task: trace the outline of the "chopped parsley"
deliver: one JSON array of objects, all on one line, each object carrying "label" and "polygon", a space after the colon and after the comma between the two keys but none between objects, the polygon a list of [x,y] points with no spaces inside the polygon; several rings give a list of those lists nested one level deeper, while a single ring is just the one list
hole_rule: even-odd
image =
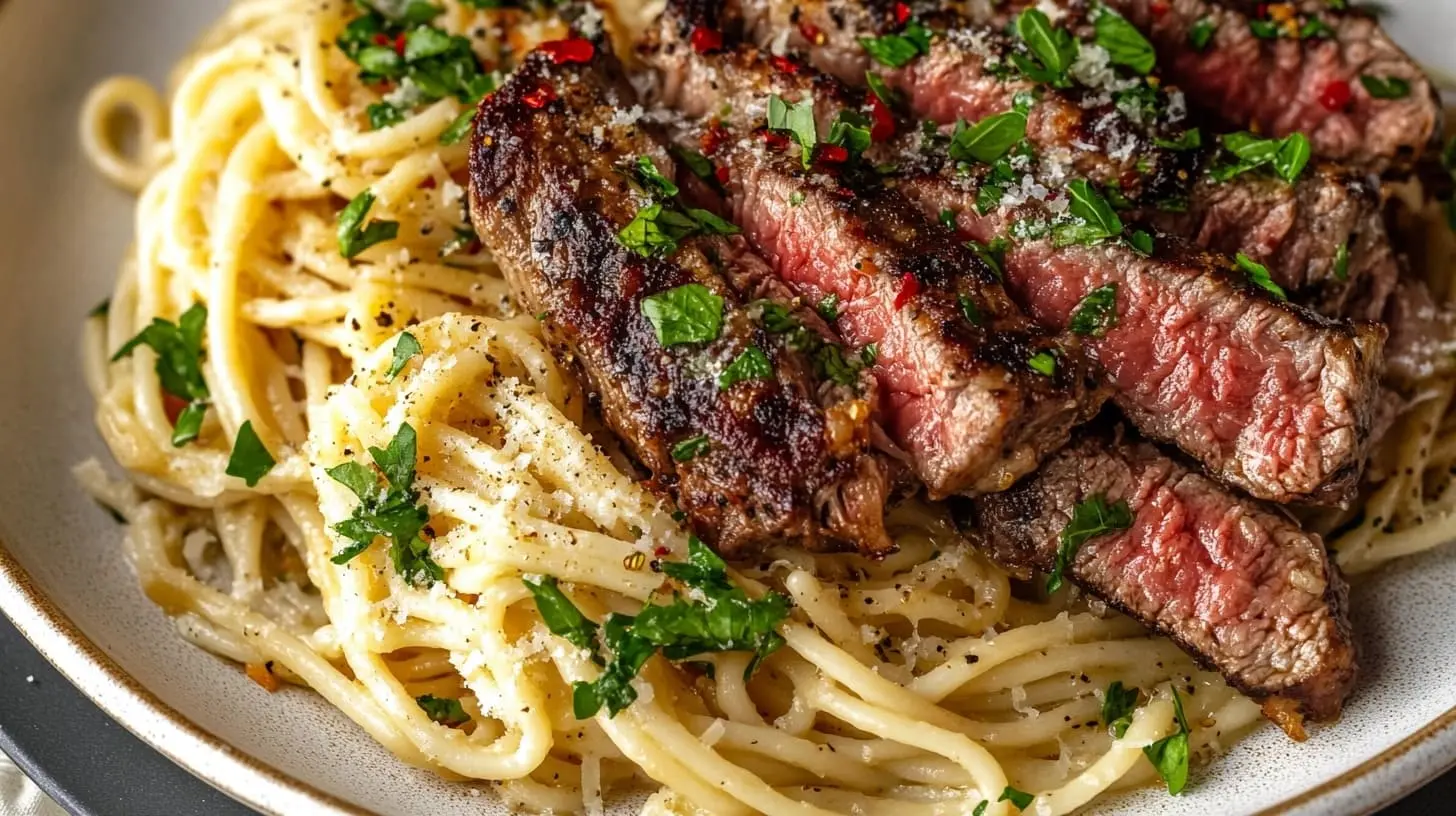
[{"label": "chopped parsley", "polygon": [[1138,688],[1126,689],[1120,681],[1113,681],[1105,691],[1100,716],[1102,723],[1110,728],[1114,737],[1120,739],[1124,736],[1131,723],[1132,717],[1139,695]]},{"label": "chopped parsley", "polygon": [[1054,242],[1060,247],[1076,244],[1090,244],[1122,235],[1123,224],[1108,201],[1086,180],[1078,179],[1068,184],[1067,191],[1071,201],[1068,210],[1070,218],[1057,225],[1054,230]]},{"label": "chopped parsley", "polygon": [[710,342],[719,336],[723,321],[723,298],[702,284],[690,283],[646,297],[641,303],[641,312],[653,327],[660,343],[665,347],[690,343]]},{"label": "chopped parsley", "polygon": [[[817,373],[840,385],[853,386],[858,385],[860,373],[864,366],[872,364],[872,360],[864,361],[862,353],[860,362],[846,356],[840,346],[826,341],[819,334],[802,324],[786,307],[772,301],[765,300],[754,303],[755,307],[761,310],[761,323],[770,334],[785,335],[785,344],[793,350],[808,355],[813,362]],[[837,310],[838,295],[829,295],[818,306],[822,310],[831,297]]]},{"label": "chopped parsley", "polygon": [[1143,748],[1144,753],[1166,785],[1170,795],[1178,795],[1185,789],[1188,781],[1190,752],[1189,737],[1191,730],[1186,719],[1181,700],[1176,688],[1171,688],[1178,731]]},{"label": "chopped parsley", "polygon": [[871,38],[860,38],[859,42],[876,61],[884,65],[895,68],[902,67],[918,57],[929,53],[931,34],[919,21],[911,19],[900,33]]},{"label": "chopped parsley", "polygon": [[638,211],[632,220],[618,234],[619,241],[627,248],[645,257],[664,257],[678,250],[680,242],[695,235],[707,234],[728,235],[739,233],[737,227],[706,210],[690,208],[682,212],[669,204],[655,203]]},{"label": "chopped parsley", "polygon": [[1127,67],[1142,75],[1148,75],[1156,65],[1156,55],[1152,44],[1129,22],[1122,16],[1099,4],[1096,11],[1095,28],[1095,43],[1107,50],[1112,63]]},{"label": "chopped parsley", "polygon": [[826,320],[831,321],[837,320],[839,314],[838,309],[839,301],[839,297],[837,293],[830,293],[822,298],[816,306],[817,313]]},{"label": "chopped parsley", "polygon": [[988,266],[997,279],[1004,279],[1004,267],[1005,253],[1010,244],[1007,239],[999,237],[987,243],[971,240],[964,241],[964,245],[984,263]]},{"label": "chopped parsley", "polygon": [[1190,28],[1188,36],[1189,43],[1194,50],[1200,52],[1206,51],[1211,43],[1217,30],[1217,25],[1211,17],[1202,17]]},{"label": "chopped parsley", "polygon": [[1283,139],[1263,139],[1246,132],[1224,135],[1221,140],[1224,150],[1236,157],[1237,161],[1215,164],[1209,173],[1217,181],[1225,181],[1247,172],[1268,166],[1282,179],[1292,184],[1303,172],[1311,157],[1311,147],[1308,138],[1303,134],[1297,132]]},{"label": "chopped parsley", "polygon": [[458,699],[437,697],[433,695],[426,694],[416,698],[417,704],[433,722],[448,727],[454,728],[470,722],[471,718],[464,710]]},{"label": "chopped parsley", "polygon": [[1202,147],[1202,134],[1201,129],[1194,127],[1184,131],[1175,139],[1154,138],[1156,146],[1176,151],[1189,151],[1198,149]]},{"label": "chopped parsley", "polygon": [[801,148],[803,166],[807,168],[811,165],[815,148],[818,142],[817,129],[812,98],[807,98],[791,105],[776,94],[770,96],[767,117],[767,126],[772,131],[789,133]]},{"label": "chopped parsley", "polygon": [[898,100],[898,94],[886,85],[882,77],[871,71],[866,71],[866,81],[870,90],[879,100],[887,106],[893,106]]},{"label": "chopped parsley", "polygon": [[960,293],[957,298],[959,307],[964,318],[973,326],[981,326],[984,322],[984,317],[974,300],[968,294]]},{"label": "chopped parsley", "polygon": [[370,446],[368,451],[378,471],[356,461],[346,462],[325,471],[332,479],[348,488],[360,500],[350,518],[334,525],[330,528],[353,543],[331,557],[334,564],[345,564],[364,552],[381,536],[389,540],[389,555],[396,572],[408,583],[419,586],[444,579],[444,571],[431,557],[428,544],[420,536],[429,519],[429,510],[419,503],[420,494],[414,487],[417,446],[416,432],[410,424],[404,422],[385,448]]},{"label": "chopped parsley", "polygon": [[712,446],[709,439],[706,435],[700,434],[675,443],[670,452],[671,458],[675,461],[681,463],[689,461],[706,452]]},{"label": "chopped parsley", "polygon": [[1068,31],[1054,27],[1047,15],[1037,8],[1028,8],[1015,19],[1015,31],[1030,53],[1030,57],[1020,53],[1012,53],[1012,60],[1021,72],[1035,81],[1059,87],[1066,87],[1070,84],[1068,73],[1078,53],[1077,42]]},{"label": "chopped parsley", "polygon": [[1049,576],[1046,587],[1048,593],[1056,592],[1064,584],[1064,576],[1071,567],[1077,552],[1083,544],[1097,536],[1131,528],[1133,519],[1129,505],[1124,499],[1109,505],[1104,495],[1098,494],[1075,505],[1071,519],[1061,532],[1059,547],[1055,560],[1054,568]]},{"label": "chopped parsley", "polygon": [[728,578],[725,562],[695,537],[690,537],[687,562],[661,562],[657,567],[670,578],[695,592],[689,598],[675,590],[670,603],[646,605],[636,617],[610,613],[601,625],[598,643],[596,625],[585,619],[553,581],[526,579],[549,630],[590,651],[603,670],[596,681],[573,683],[573,711],[578,720],[592,718],[605,708],[612,717],[638,699],[631,682],[649,658],[660,650],[665,659],[681,662],[712,652],[749,651],[754,655],[744,675],[748,677],[764,659],[785,643],[775,629],[788,615],[790,604],[787,596],[771,591],[754,600]]},{"label": "chopped parsley", "polygon": [[765,353],[757,347],[749,347],[736,358],[718,375],[717,382],[719,390],[725,390],[742,381],[772,378],[774,372],[772,364]]},{"label": "chopped parsley", "polygon": [[1245,272],[1250,282],[1264,290],[1280,301],[1288,301],[1287,293],[1273,280],[1267,267],[1242,253],[1238,253],[1236,257],[1236,264],[1238,268]]},{"label": "chopped parsley", "polygon": [[679,194],[679,187],[669,179],[662,175],[650,157],[644,155],[638,157],[634,167],[636,177],[645,189],[657,196],[664,198],[671,198]]},{"label": "chopped parsley", "polygon": [[177,448],[197,439],[210,397],[210,393],[202,371],[202,344],[207,315],[207,308],[199,302],[183,312],[176,324],[158,317],[122,346],[111,358],[112,362],[131,356],[137,347],[145,345],[156,353],[155,369],[163,391],[187,403],[175,420],[171,442]]},{"label": "chopped parsley", "polygon": [[1116,299],[1117,287],[1114,282],[1095,288],[1085,296],[1073,312],[1069,325],[1070,332],[1083,336],[1100,337],[1117,325],[1118,319]]},{"label": "chopped parsley", "polygon": [[957,120],[948,149],[949,158],[958,161],[976,161],[991,164],[1006,156],[1011,149],[1026,136],[1027,114],[1016,109],[982,119],[969,128],[963,120]]},{"label": "chopped parsley", "polygon": [[1349,280],[1349,264],[1350,258],[1348,237],[1337,249],[1334,262],[1333,273],[1338,281],[1343,281]]},{"label": "chopped parsley", "polygon": [[1055,355],[1048,351],[1041,351],[1031,356],[1027,361],[1029,368],[1037,373],[1047,377],[1051,377],[1055,375],[1057,367],[1057,363]]},{"label": "chopped parsley", "polygon": [[857,157],[870,147],[872,142],[870,121],[865,115],[855,110],[846,109],[839,112],[831,126],[826,143],[844,147],[851,156]]},{"label": "chopped parsley", "polygon": [[338,216],[337,231],[338,244],[341,255],[347,259],[352,259],[374,245],[396,239],[399,227],[399,222],[381,220],[365,221],[376,200],[372,190],[366,189],[349,202]]},{"label": "chopped parsley", "polygon": [[399,337],[394,347],[391,365],[386,374],[386,379],[390,381],[396,379],[410,359],[421,354],[423,350],[417,339],[410,332],[404,332]]},{"label": "chopped parsley", "polygon": [[1034,799],[1034,795],[1017,789],[1008,784],[996,801],[1008,801],[1019,810],[1024,810],[1031,805]]},{"label": "chopped parsley", "polygon": [[258,437],[249,419],[240,427],[225,471],[227,475],[243,479],[249,488],[253,488],[275,466],[276,461]]},{"label": "chopped parsley", "polygon": [[1144,230],[1135,230],[1128,239],[1128,244],[1136,251],[1140,254],[1146,257],[1152,255],[1155,249],[1154,238],[1150,233]]},{"label": "chopped parsley", "polygon": [[471,106],[452,122],[440,135],[439,144],[446,146],[454,145],[465,139],[471,132],[477,112],[475,107]]},{"label": "chopped parsley", "polygon": [[678,159],[682,161],[695,176],[705,181],[714,181],[714,169],[712,163],[706,156],[699,152],[684,148],[674,148],[672,152]]},{"label": "chopped parsley", "polygon": [[1373,99],[1392,100],[1408,98],[1411,92],[1411,85],[1409,81],[1398,77],[1380,77],[1369,75],[1361,75],[1359,79],[1362,85]]}]

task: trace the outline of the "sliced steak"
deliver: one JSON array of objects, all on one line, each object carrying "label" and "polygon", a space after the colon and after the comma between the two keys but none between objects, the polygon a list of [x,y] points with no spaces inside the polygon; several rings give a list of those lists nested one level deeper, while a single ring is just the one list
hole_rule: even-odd
[{"label": "sliced steak", "polygon": [[[471,205],[473,220],[527,313],[539,313],[558,359],[577,367],[608,425],[652,475],[650,483],[677,502],[697,533],[729,557],[750,555],[765,545],[787,541],[816,551],[847,544],[874,555],[893,549],[882,522],[889,481],[885,461],[871,453],[873,381],[843,371],[843,385],[821,381],[822,363],[808,352],[830,347],[822,334],[812,339],[783,325],[797,305],[748,301],[773,292],[766,266],[736,236],[686,237],[652,258],[628,248],[618,233],[654,204],[682,213],[678,203],[640,181],[636,162],[645,155],[667,179],[673,178],[673,164],[662,144],[626,114],[637,101],[621,78],[615,59],[598,46],[591,64],[555,64],[545,52],[532,53],[504,87],[481,102],[471,152]],[[701,342],[662,337],[643,309],[648,298],[670,292],[696,295],[672,321]],[[772,371],[738,370],[747,376],[735,383],[722,379],[730,367],[755,350]],[[828,330],[800,312],[797,323]]]},{"label": "sliced steak", "polygon": [[[1433,84],[1416,62],[1395,44],[1372,16],[1356,10],[1334,11],[1323,0],[1305,0],[1299,3],[1212,2],[1205,0],[1110,0],[1110,4],[1143,29],[1157,47],[1168,79],[1182,87],[1194,102],[1214,111],[1239,128],[1255,122],[1261,132],[1282,135],[1303,131],[1311,140],[1318,156],[1357,163],[1379,171],[1407,166],[1428,150],[1441,133],[1442,107]],[[1366,80],[1392,87],[1396,98],[1379,98],[1366,87]],[[1196,30],[1208,30],[1206,46],[1201,50],[1190,44]]]},{"label": "sliced steak", "polygon": [[1447,375],[1456,370],[1456,313],[1449,304],[1438,304],[1426,284],[1419,280],[1403,279],[1398,282],[1394,295],[1390,299],[1386,318],[1392,332],[1386,351],[1387,372],[1396,383],[1403,386],[1410,386],[1433,377]]},{"label": "sliced steak", "polygon": [[[1115,291],[1115,323],[1082,340],[1117,392],[1116,401],[1147,436],[1180,446],[1219,478],[1266,500],[1342,503],[1352,497],[1363,464],[1384,336],[1381,326],[1328,320],[1270,297],[1223,257],[1200,253],[1175,238],[1160,236],[1150,257],[1119,239],[1063,245],[1053,227],[1068,222],[1068,197],[1039,183],[1030,173],[1007,183],[983,214],[977,197],[995,169],[945,160],[944,137],[908,137],[925,143],[912,151],[905,141],[872,149],[873,162],[895,157],[901,167],[885,181],[928,216],[951,223],[984,247],[1005,241],[1004,272],[1006,287],[1031,316],[1050,330],[1067,331],[1082,301],[1098,289]],[[647,50],[646,61],[659,69],[658,91],[665,102],[693,115],[724,113],[720,122],[743,129],[760,125],[769,93],[796,100],[813,99],[820,128],[848,105],[846,91],[805,71],[776,70],[752,47],[707,54],[656,45]],[[751,237],[773,261],[774,222],[765,237],[755,233],[756,215],[733,203]],[[771,188],[742,198],[755,203],[778,194]],[[801,214],[788,207],[773,222],[797,219]],[[737,174],[735,184],[753,184]]]},{"label": "sliced steak", "polygon": [[[1296,299],[1328,314],[1377,318],[1397,274],[1375,183],[1364,175],[1329,166],[1312,167],[1291,185],[1266,172],[1250,172],[1219,182],[1208,176],[1218,157],[1213,145],[1188,149],[1171,147],[1189,130],[1183,93],[1109,64],[1108,52],[1098,44],[1086,4],[1071,2],[1043,3],[1081,43],[1068,88],[1038,84],[1010,67],[1027,51],[1014,35],[1005,33],[1006,9],[976,22],[940,11],[927,21],[945,33],[932,36],[927,53],[895,69],[872,60],[860,40],[904,31],[891,6],[874,0],[829,3],[794,0],[729,0],[716,9],[712,0],[680,0],[668,6],[680,29],[723,25],[728,42],[746,29],[760,46],[798,47],[812,65],[856,86],[863,86],[869,70],[903,96],[910,114],[948,126],[961,119],[972,123],[1011,110],[1034,91],[1036,98],[1027,111],[1026,138],[1038,153],[1038,181],[1055,188],[1072,175],[1116,188],[1132,209],[1130,216],[1229,256],[1242,252],[1268,266],[1273,278]],[[1347,311],[1358,300],[1361,313]]]},{"label": "sliced steak", "polygon": [[1175,641],[1207,667],[1218,670],[1239,690],[1265,704],[1265,711],[1298,740],[1303,737],[1299,716],[1289,717],[1290,709],[1317,721],[1336,719],[1355,682],[1357,655],[1348,618],[1346,584],[1317,535],[1306,533],[1289,517],[1234,494],[1172,460],[1151,445],[1092,435],[1081,439],[1047,461],[1036,474],[1006,493],[982,498],[958,508],[963,522],[972,516],[990,558],[1011,569],[1054,570],[1063,534],[1079,504],[1100,498],[1110,506],[1126,501],[1131,526],[1089,539],[1075,550],[1066,576],[1084,589]]}]

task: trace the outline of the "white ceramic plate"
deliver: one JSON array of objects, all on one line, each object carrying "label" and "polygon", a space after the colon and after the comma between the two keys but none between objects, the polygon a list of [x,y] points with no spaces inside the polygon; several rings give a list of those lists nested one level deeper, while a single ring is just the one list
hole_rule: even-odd
[{"label": "white ceramic plate", "polygon": [[[3,276],[0,431],[0,607],[58,668],[123,725],[203,779],[260,810],[272,813],[476,814],[502,809],[484,792],[405,767],[319,698],[298,689],[268,696],[232,665],[181,642],[162,613],[143,598],[118,546],[119,530],[74,486],[68,470],[75,461],[106,453],[92,427],[91,402],[81,379],[76,342],[82,317],[106,292],[131,235],[131,200],[94,176],[78,153],[74,123],[79,103],[88,86],[111,72],[137,73],[159,82],[170,64],[225,6],[224,0],[12,0],[0,9],[0,272]],[[1158,814],[1293,812],[1315,814],[1367,812],[1395,799],[1456,763],[1456,613],[1448,599],[1456,580],[1456,552],[1448,548],[1390,568],[1355,589],[1353,618],[1365,648],[1363,682],[1339,727],[1316,732],[1308,743],[1294,746],[1272,727],[1263,728],[1205,771],[1190,792],[1176,799],[1148,790],[1105,805],[1102,810]],[[1456,73],[1456,0],[1394,1],[1393,31],[1418,57]]]}]

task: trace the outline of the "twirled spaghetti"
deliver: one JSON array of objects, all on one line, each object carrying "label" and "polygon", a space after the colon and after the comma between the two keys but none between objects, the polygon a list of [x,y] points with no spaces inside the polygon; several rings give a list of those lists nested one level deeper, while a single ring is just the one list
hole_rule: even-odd
[{"label": "twirled spaghetti", "polygon": [[[1065,590],[1043,605],[1012,598],[1010,577],[968,548],[936,507],[910,501],[889,516],[900,552],[878,564],[853,556],[776,552],[734,578],[751,593],[783,591],[795,609],[780,631],[787,643],[747,681],[748,653],[714,653],[690,669],[654,657],[636,682],[638,700],[615,717],[574,718],[569,684],[599,672],[587,655],[547,632],[522,576],[554,575],[588,616],[637,611],[663,583],[646,558],[681,559],[688,542],[677,522],[590,434],[582,398],[542,345],[532,319],[515,317],[506,285],[479,246],[462,242],[465,148],[439,139],[465,109],[453,97],[426,104],[389,129],[370,129],[363,111],[379,94],[357,80],[357,67],[332,46],[354,12],[349,3],[241,0],[177,71],[167,104],[139,80],[113,79],[95,89],[82,116],[83,143],[99,171],[138,193],[137,240],[106,311],[86,324],[86,360],[100,431],[127,479],[114,483],[94,461],[77,468],[84,485],[127,520],[125,541],[145,591],[175,617],[183,637],[241,663],[265,687],[281,680],[310,686],[403,760],[450,777],[495,781],[508,804],[536,811],[597,812],[609,796],[647,786],[655,812],[910,813],[1012,812],[998,798],[1008,786],[1035,794],[1032,813],[1068,813],[1104,794],[1155,778],[1140,749],[1175,729],[1170,686],[1182,691],[1196,755],[1213,755],[1256,722],[1259,710],[1168,642]],[[1456,460],[1452,380],[1419,384],[1419,403],[1382,445],[1364,513],[1319,519],[1346,567],[1358,571],[1456,535],[1448,470]],[[431,552],[445,579],[426,590],[402,580],[378,547],[342,565],[331,559],[344,542],[332,531],[358,501],[328,471],[385,443],[406,424],[418,434],[418,486],[430,514]],[[206,412],[195,442],[172,444],[177,407],[164,394],[148,347],[112,363],[111,355],[157,317],[172,322],[196,303],[204,305]],[[496,66],[562,27],[523,12],[449,1],[435,26],[469,36],[478,56]],[[337,249],[337,213],[366,189],[376,198],[370,216],[399,223],[397,236],[346,260]],[[1103,692],[1114,680],[1149,693],[1122,739],[1098,722]],[[228,473],[229,453],[246,423],[277,463],[252,487]],[[1440,297],[1450,294],[1451,241],[1433,228],[1423,268]],[[466,720],[442,724],[417,702],[424,697],[458,701]],[[421,348],[402,367],[394,354],[404,327]],[[139,143],[124,151],[112,126],[131,118]]]}]

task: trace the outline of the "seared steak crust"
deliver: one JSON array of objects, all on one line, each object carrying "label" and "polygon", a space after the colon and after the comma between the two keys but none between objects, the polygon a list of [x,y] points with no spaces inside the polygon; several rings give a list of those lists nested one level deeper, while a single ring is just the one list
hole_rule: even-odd
[{"label": "seared steak crust", "polygon": [[[1118,392],[1115,400],[1147,436],[1180,446],[1220,479],[1268,500],[1342,503],[1352,497],[1363,463],[1375,399],[1384,330],[1378,326],[1329,320],[1269,297],[1224,257],[1200,253],[1172,236],[1159,236],[1150,258],[1121,240],[1059,247],[1048,231],[1022,227],[1053,222],[1066,207],[1066,198],[1026,177],[999,205],[982,215],[975,202],[989,169],[982,164],[969,169],[945,160],[944,148],[915,145],[922,137],[912,136],[876,149],[873,160],[898,159],[901,168],[887,182],[932,218],[952,221],[963,235],[985,244],[1013,235],[1004,257],[1005,284],[1015,300],[1047,329],[1066,331],[1079,304],[1097,288],[1116,286],[1116,325],[1082,341]],[[658,68],[664,101],[693,116],[721,111],[729,127],[750,128],[762,122],[763,101],[771,92],[796,100],[813,98],[821,130],[851,98],[841,86],[809,73],[774,70],[751,46],[707,55],[657,42],[647,50],[647,61]],[[754,232],[755,215],[733,202],[746,227],[772,261],[775,253],[769,239]],[[792,207],[770,222],[801,217]],[[772,193],[750,191],[749,201],[771,198]]]},{"label": "seared steak crust", "polygon": [[[1109,0],[1112,5],[1145,31],[1158,49],[1169,80],[1181,86],[1197,102],[1240,128],[1256,122],[1262,132],[1285,135],[1298,131],[1308,135],[1318,156],[1357,163],[1378,171],[1412,164],[1440,137],[1443,110],[1434,87],[1422,69],[1392,41],[1373,17],[1357,10],[1336,11],[1320,0],[1295,3],[1299,16],[1286,22],[1269,15],[1272,5],[1245,0],[1214,2],[1207,0]],[[1360,78],[1397,79],[1409,83],[1409,94],[1395,99],[1375,99]],[[1203,20],[1215,27],[1208,47],[1203,52],[1189,46],[1190,31]],[[1273,21],[1282,35],[1272,40],[1257,36],[1250,23],[1257,20]],[[1328,35],[1299,37],[1289,36],[1314,21],[1326,28]]]},{"label": "seared steak crust", "polygon": [[1099,495],[1110,504],[1126,500],[1133,517],[1131,528],[1092,538],[1077,549],[1068,577],[1083,588],[1175,641],[1207,667],[1221,671],[1234,686],[1277,713],[1281,700],[1296,703],[1303,714],[1315,720],[1334,720],[1355,683],[1357,654],[1348,619],[1346,584],[1317,535],[1305,533],[1287,516],[1236,496],[1167,457],[1151,445],[1092,435],[1081,439],[1046,462],[1037,473],[1008,492],[975,500],[973,515],[989,556],[1007,568],[1053,570],[1061,538],[1077,504]]},{"label": "seared steak crust", "polygon": [[[540,314],[557,358],[576,364],[608,424],[652,475],[650,484],[676,500],[697,533],[727,556],[751,555],[766,544],[788,541],[818,551],[846,542],[868,553],[884,553],[892,547],[882,525],[888,482],[884,461],[869,452],[872,404],[854,389],[820,383],[810,360],[782,335],[766,329],[762,305],[744,300],[773,292],[763,263],[737,238],[691,237],[665,258],[645,258],[622,244],[617,235],[652,198],[629,175],[638,158],[645,155],[670,179],[674,168],[663,146],[639,125],[618,115],[637,101],[600,45],[590,65],[554,65],[545,53],[531,54],[508,83],[480,105],[471,154],[471,205],[474,225],[506,273],[525,311]],[[716,340],[664,346],[641,308],[645,298],[691,283],[706,287],[723,300],[723,326]],[[719,387],[717,373],[753,346],[772,361],[773,375]],[[708,448],[688,458],[677,445],[705,436]]]}]

